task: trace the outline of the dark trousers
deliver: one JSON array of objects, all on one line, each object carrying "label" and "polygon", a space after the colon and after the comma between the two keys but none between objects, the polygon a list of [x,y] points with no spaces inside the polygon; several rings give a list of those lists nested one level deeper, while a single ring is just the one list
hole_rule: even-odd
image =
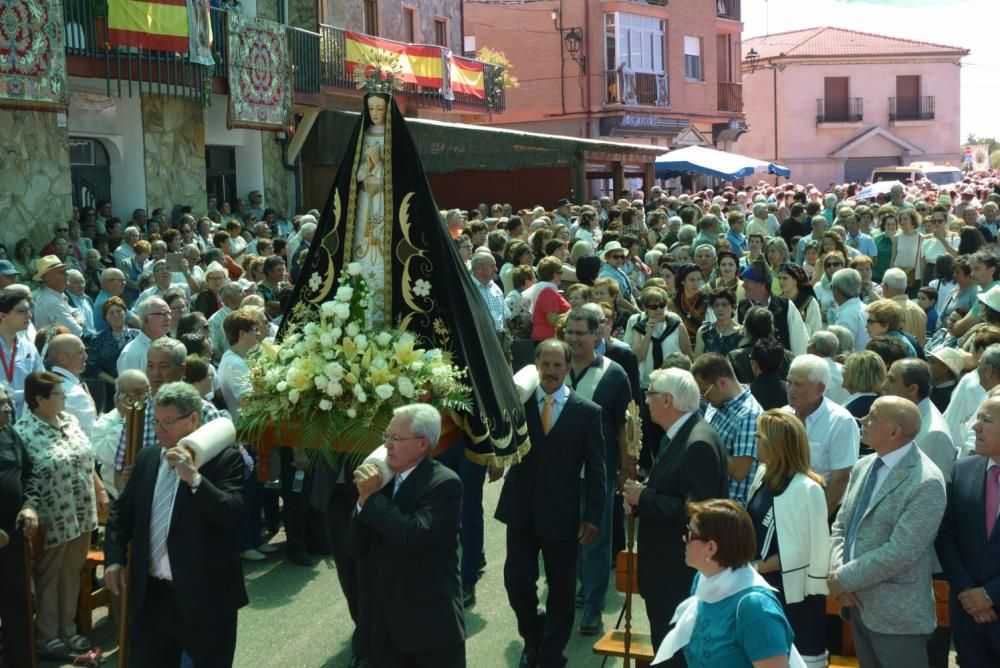
[{"label": "dark trousers", "polygon": [[447,648],[422,652],[406,653],[394,647],[391,642],[388,633],[375,631],[377,635],[372,647],[371,668],[465,668],[466,662],[465,647],[464,643]]},{"label": "dark trousers", "polygon": [[372,624],[370,605],[371,598],[363,561],[356,558],[350,548],[349,530],[351,517],[355,509],[358,497],[356,488],[353,484],[341,483],[334,486],[326,514],[327,525],[331,548],[341,588],[347,602],[355,628],[352,638],[352,652],[356,657],[366,658],[370,655]]},{"label": "dark trousers", "polygon": [[[504,570],[504,582],[509,601],[517,619],[519,633],[528,648],[537,648],[538,665],[542,668],[565,666],[564,650],[571,634],[574,617],[574,602],[578,541],[574,539],[559,540],[539,538],[531,530],[520,530],[507,527],[507,554]],[[539,603],[536,583],[538,578],[538,554],[542,555],[548,589],[545,618],[541,618],[537,611]]]},{"label": "dark trousers", "polygon": [[0,550],[0,615],[0,630],[3,642],[3,659],[10,668],[29,668],[33,665],[30,642],[31,629],[28,618],[29,594],[24,562],[24,538],[21,531],[13,529],[10,533],[11,542]]},{"label": "dark trousers", "polygon": [[959,629],[952,629],[952,636],[957,652],[957,658],[961,668],[995,668],[1000,665],[1000,622],[994,622],[979,629],[973,630]]},{"label": "dark trousers", "polygon": [[239,543],[241,552],[259,547],[263,542],[261,534],[262,501],[263,483],[259,482],[255,470],[243,483],[243,506],[239,528]]},{"label": "dark trousers", "polygon": [[464,442],[455,445],[439,455],[436,459],[456,472],[461,480],[463,487],[461,530],[460,537],[462,550],[461,573],[463,584],[474,584],[479,578],[479,568],[484,552],[483,488],[486,475],[486,466],[474,463],[465,456]]},{"label": "dark trousers", "polygon": [[136,668],[177,668],[180,664],[182,651],[189,655],[195,666],[223,668],[233,665],[237,634],[237,610],[222,615],[210,621],[189,619],[182,614],[177,605],[173,587],[165,581],[149,578],[142,607],[132,619],[129,629],[129,666]]},{"label": "dark trousers", "polygon": [[[640,594],[644,600],[650,624],[650,630],[653,648],[658,648],[669,630],[671,620],[678,604],[689,597],[695,572],[683,562],[683,557],[664,559],[655,554],[659,565],[658,569],[664,576],[651,584],[640,581]],[[669,660],[657,665],[666,668],[683,668],[687,665],[682,652],[678,652]]]},{"label": "dark trousers", "polygon": [[306,519],[311,481],[311,475],[307,472],[304,481],[302,490],[298,492],[293,491],[294,478],[298,470],[292,466],[294,455],[292,448],[282,447],[280,451],[281,473],[280,478],[281,486],[280,495],[283,500],[282,519],[285,527],[286,537],[286,550],[289,555],[302,556],[307,553],[306,536]]}]

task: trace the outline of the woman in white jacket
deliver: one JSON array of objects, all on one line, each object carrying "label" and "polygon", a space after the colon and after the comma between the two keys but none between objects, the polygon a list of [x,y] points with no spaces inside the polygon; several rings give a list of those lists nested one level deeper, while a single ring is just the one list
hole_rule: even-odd
[{"label": "woman in white jacket", "polygon": [[758,457],[761,464],[750,489],[747,509],[754,523],[757,540],[757,560],[754,565],[766,581],[777,589],[787,617],[795,633],[795,643],[807,665],[818,667],[826,666],[825,601],[830,559],[830,539],[822,477],[811,469],[808,437],[801,421],[788,413],[773,408],[760,416],[757,421]]}]

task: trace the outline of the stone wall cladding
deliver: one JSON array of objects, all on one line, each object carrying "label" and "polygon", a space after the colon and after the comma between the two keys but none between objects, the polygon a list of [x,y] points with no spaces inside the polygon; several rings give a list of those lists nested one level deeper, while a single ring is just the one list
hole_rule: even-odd
[{"label": "stone wall cladding", "polygon": [[[288,16],[287,25],[297,27],[312,31],[317,31],[319,25],[318,6],[316,0],[288,0]],[[362,5],[356,1],[352,4]]]},{"label": "stone wall cladding", "polygon": [[0,222],[0,238],[13,256],[13,246],[19,239],[28,237],[37,247],[51,239],[54,223],[68,220],[72,210],[72,187],[69,157],[67,128],[58,126],[56,114],[50,112],[0,109]]},{"label": "stone wall cladding", "polygon": [[154,97],[142,97],[142,110],[146,183],[146,200],[149,211],[159,207],[169,214],[176,205],[192,205],[197,212],[203,209],[207,198],[206,187],[204,108],[197,102],[165,99]]}]

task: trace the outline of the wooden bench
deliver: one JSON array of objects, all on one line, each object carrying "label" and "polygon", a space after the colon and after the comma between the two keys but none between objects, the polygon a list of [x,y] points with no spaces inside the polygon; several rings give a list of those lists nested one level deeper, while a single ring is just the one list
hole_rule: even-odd
[{"label": "wooden bench", "polygon": [[90,549],[81,572],[77,612],[76,616],[77,632],[82,635],[87,635],[91,632],[93,625],[93,610],[102,607],[108,607],[110,615],[112,596],[106,585],[94,590],[94,569],[99,566],[103,567],[105,559],[103,551],[96,549]]},{"label": "wooden bench", "polygon": [[[616,557],[615,582],[617,591],[625,593],[627,597],[637,591],[637,553],[630,554],[625,551],[620,551]],[[652,644],[650,633],[631,631],[629,650],[629,655],[637,668],[644,668],[651,663],[655,655],[656,649]],[[625,654],[625,631],[621,629],[610,629],[593,645],[593,653],[602,656],[624,658]],[[631,565],[632,581],[630,586],[628,575],[629,557],[631,557]]]},{"label": "wooden bench", "polygon": [[[850,624],[846,622],[842,625],[841,640],[842,655],[829,655],[829,668],[857,668],[859,664],[856,656]],[[949,604],[948,600],[950,589],[947,581],[933,580],[933,586],[937,624],[939,628],[950,628]],[[826,607],[826,614],[831,615],[840,615],[841,607],[835,599],[827,596]]]}]

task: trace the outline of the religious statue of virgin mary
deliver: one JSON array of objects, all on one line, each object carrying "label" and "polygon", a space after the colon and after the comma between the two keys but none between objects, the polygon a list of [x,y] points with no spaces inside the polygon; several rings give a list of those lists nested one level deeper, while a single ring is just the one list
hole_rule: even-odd
[{"label": "religious statue of virgin mary", "polygon": [[427,346],[441,349],[454,365],[466,368],[475,410],[458,418],[467,435],[467,456],[478,462],[498,464],[522,456],[530,446],[523,409],[487,309],[453,243],[434,200],[411,135],[393,96],[402,85],[397,66],[387,55],[382,61],[354,69],[355,79],[367,90],[361,113],[336,176],[284,321],[292,321],[306,309],[314,309],[334,298],[335,280],[350,262],[359,267],[369,291],[366,325],[371,331],[390,326],[410,333]]}]

